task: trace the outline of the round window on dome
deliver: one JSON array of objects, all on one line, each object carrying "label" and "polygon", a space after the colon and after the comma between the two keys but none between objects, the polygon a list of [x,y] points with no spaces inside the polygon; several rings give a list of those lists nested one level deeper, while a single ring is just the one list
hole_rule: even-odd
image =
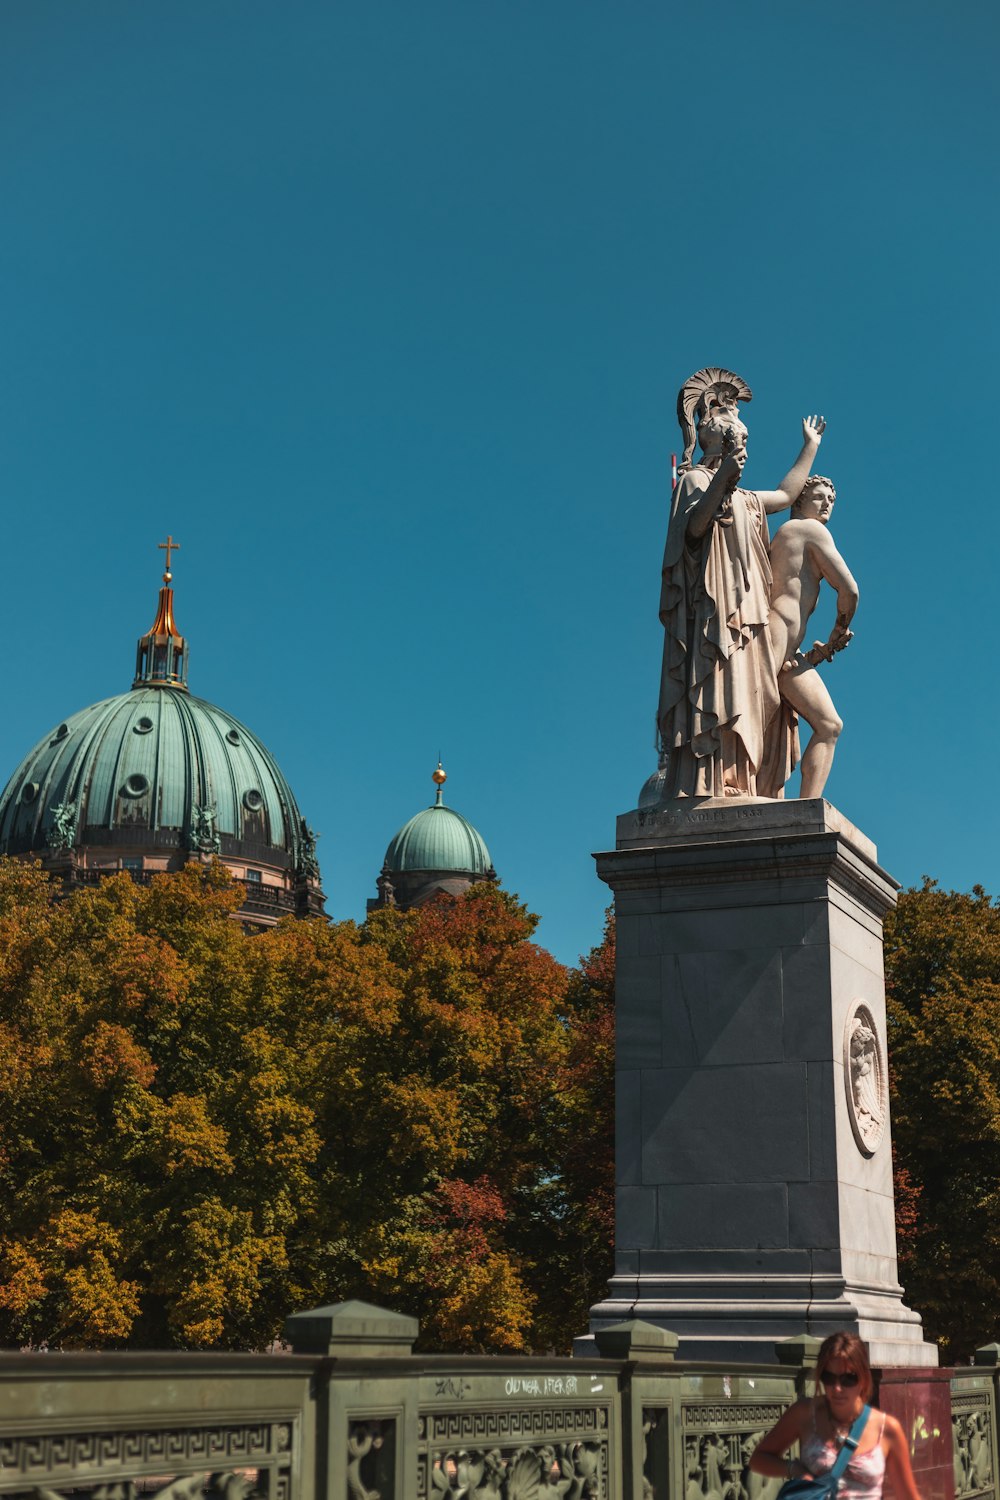
[{"label": "round window on dome", "polygon": [[241,739],[239,732],[235,728],[231,728],[226,734],[226,738],[229,743],[234,746],[240,745]]},{"label": "round window on dome", "polygon": [[55,731],[53,737],[53,742],[57,742],[66,738],[69,733],[69,729],[67,724],[63,721]]},{"label": "round window on dome", "polygon": [[24,784],[21,793],[21,800],[25,803],[31,803],[35,801],[39,793],[40,787],[38,782],[31,781]]},{"label": "round window on dome", "polygon": [[244,793],[243,800],[244,805],[249,811],[254,812],[259,811],[263,806],[264,799],[261,793],[255,789],[249,789]]},{"label": "round window on dome", "polygon": [[144,715],[138,719],[133,727],[135,733],[140,734],[146,734],[152,731],[154,727],[153,720],[149,717]]},{"label": "round window on dome", "polygon": [[149,789],[149,782],[147,777],[139,773],[135,773],[128,776],[122,789],[126,795],[132,797],[139,797],[145,794]]}]

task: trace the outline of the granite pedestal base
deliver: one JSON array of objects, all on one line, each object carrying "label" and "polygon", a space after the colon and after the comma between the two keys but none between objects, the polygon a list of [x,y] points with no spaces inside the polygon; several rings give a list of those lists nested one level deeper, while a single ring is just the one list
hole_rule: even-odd
[{"label": "granite pedestal base", "polygon": [[868,1341],[873,1363],[888,1366],[936,1366],[937,1349],[923,1340],[920,1316],[904,1306],[897,1278],[891,1152],[886,1081],[882,918],[895,901],[896,884],[878,867],[874,845],[825,801],[675,802],[620,817],[616,851],[597,855],[598,873],[615,891],[618,945],[616,1099],[617,1218],[615,1271],[607,1298],[592,1309],[591,1330],[638,1317],[679,1334],[681,1356],[700,1359],[770,1360],[776,1339],[851,1329]]}]

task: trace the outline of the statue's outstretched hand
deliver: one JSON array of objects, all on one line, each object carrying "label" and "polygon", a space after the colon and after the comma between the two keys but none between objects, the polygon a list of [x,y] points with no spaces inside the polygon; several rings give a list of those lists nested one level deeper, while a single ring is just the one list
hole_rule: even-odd
[{"label": "statue's outstretched hand", "polygon": [[823,416],[812,415],[803,418],[803,438],[806,443],[818,447],[827,424]]}]

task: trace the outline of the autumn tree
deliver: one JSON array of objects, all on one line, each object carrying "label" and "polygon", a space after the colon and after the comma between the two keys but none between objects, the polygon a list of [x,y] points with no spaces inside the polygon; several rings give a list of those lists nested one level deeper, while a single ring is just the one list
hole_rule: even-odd
[{"label": "autumn tree", "polygon": [[287,1237],[314,1199],[313,1167],[320,1145],[311,1109],[302,1101],[297,1053],[273,1017],[265,947],[247,939],[231,917],[243,898],[221,867],[188,869],[142,888],[122,874],[55,903],[39,872],[3,861],[0,865],[0,1189],[4,1206],[0,1234],[0,1327],[6,1343],[48,1339],[65,1347],[258,1345],[270,1339],[293,1293]]},{"label": "autumn tree", "polygon": [[294,1308],[355,1295],[418,1314],[428,1348],[522,1349],[568,1338],[584,1325],[605,1168],[601,966],[574,977],[532,941],[536,920],[512,897],[489,885],[408,913],[380,911],[365,924],[287,921],[251,937],[232,918],[244,894],[221,866],[194,866],[141,887],[122,874],[57,900],[39,870],[0,861],[0,1340],[78,1347],[262,1347]]},{"label": "autumn tree", "polygon": [[1000,1299],[1000,910],[980,886],[970,894],[944,891],[927,879],[921,888],[901,893],[896,913],[887,920],[885,946],[893,1126],[896,1154],[900,1265],[908,1300],[922,1313],[928,1336],[939,1341],[946,1362],[962,1361],[979,1345],[997,1340]]},{"label": "autumn tree", "polygon": [[552,1170],[552,1140],[561,1104],[559,1089],[567,1042],[565,1016],[566,970],[531,940],[537,920],[512,896],[485,884],[457,899],[436,901],[408,913],[386,910],[371,915],[362,934],[362,953],[390,967],[396,978],[392,1018],[380,1010],[378,1035],[369,1031],[352,1068],[343,1068],[339,1029],[317,1074],[325,1179],[330,1185],[325,1215],[328,1285],[413,1312],[421,1318],[423,1341],[438,1348],[517,1349],[530,1348],[536,1296],[532,1289],[535,1259],[519,1230],[525,1204]]},{"label": "autumn tree", "polygon": [[565,1003],[566,1047],[558,1082],[558,1110],[553,1121],[551,1169],[537,1184],[522,1225],[527,1244],[536,1247],[532,1285],[540,1289],[534,1329],[536,1346],[567,1351],[573,1337],[588,1331],[590,1307],[605,1296],[613,1265],[614,1221],[614,996],[616,937],[614,911],[607,909],[603,938],[570,974]]}]

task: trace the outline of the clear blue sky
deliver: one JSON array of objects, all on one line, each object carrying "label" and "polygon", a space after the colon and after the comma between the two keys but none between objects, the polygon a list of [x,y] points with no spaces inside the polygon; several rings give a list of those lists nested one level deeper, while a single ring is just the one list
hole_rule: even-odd
[{"label": "clear blue sky", "polygon": [[32,743],[69,712],[130,685],[135,638],[152,620],[163,536],[177,536],[177,620],[191,642],[191,688],[248,722],[276,754],[315,828],[332,915],[361,916],[391,834],[430,798],[439,747],[449,774],[447,798],[483,832],[504,882],[543,916],[540,939],[568,962],[598,939],[606,894],[591,865],[650,771],[661,637],[656,611],[678,384],[700,364],[727,363],[751,383],[749,485],[772,486],[797,452],[801,414],[822,411],[831,425],[818,464],[839,488],[833,531],[863,590],[855,642],[827,675],[847,725],[827,795],[878,843],[882,863],[906,884],[928,871],[950,885],[999,887],[995,618],[998,561],[995,75],[1000,10],[987,0],[672,5],[660,0],[32,0],[0,11],[0,494],[4,518],[5,703],[0,728],[0,782]]}]

